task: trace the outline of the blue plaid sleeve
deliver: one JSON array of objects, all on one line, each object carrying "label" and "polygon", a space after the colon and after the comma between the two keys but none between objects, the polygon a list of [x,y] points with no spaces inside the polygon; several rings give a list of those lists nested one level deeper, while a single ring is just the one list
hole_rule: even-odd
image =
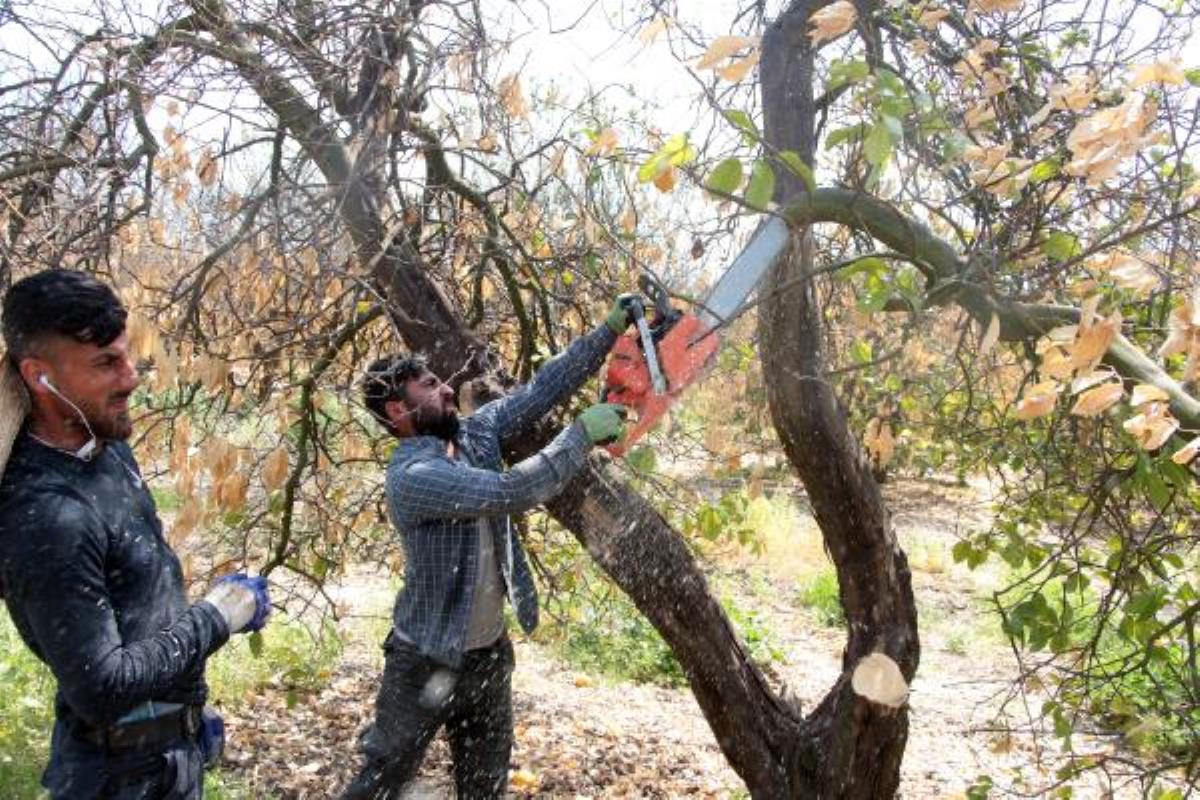
[{"label": "blue plaid sleeve", "polygon": [[560,402],[571,396],[585,381],[599,369],[617,339],[616,334],[605,324],[601,324],[596,329],[578,338],[564,351],[543,365],[530,382],[513,393],[494,402],[491,408],[483,407],[494,417],[496,433],[503,442],[519,434]]},{"label": "blue plaid sleeve", "polygon": [[504,515],[524,512],[553,497],[585,463],[590,444],[581,426],[577,423],[566,427],[547,447],[504,472],[476,468],[443,455],[414,459],[388,472],[389,494],[394,499],[397,512],[406,522],[424,519]]}]

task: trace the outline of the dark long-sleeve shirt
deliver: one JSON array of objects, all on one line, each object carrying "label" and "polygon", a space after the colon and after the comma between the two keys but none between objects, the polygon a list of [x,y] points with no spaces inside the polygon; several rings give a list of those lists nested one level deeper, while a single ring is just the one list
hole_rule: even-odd
[{"label": "dark long-sleeve shirt", "polygon": [[203,677],[205,658],[229,638],[226,623],[216,608],[204,601],[188,606],[179,561],[164,538],[156,508],[127,445],[110,441],[91,462],[43,445],[23,432],[16,442],[0,486],[0,588],[19,633],[31,650],[50,667],[58,683],[56,714],[69,732],[78,732],[78,726],[104,727],[146,700],[203,704],[208,690]]},{"label": "dark long-sleeve shirt", "polygon": [[406,552],[405,585],[395,604],[395,628],[428,656],[456,667],[461,658],[477,583],[480,517],[491,525],[498,564],[520,625],[528,632],[537,626],[537,592],[509,515],[522,513],[553,497],[584,464],[591,444],[578,422],[567,427],[543,450],[502,472],[501,447],[570,395],[599,368],[617,337],[605,324],[573,342],[565,351],[544,365],[529,384],[510,395],[487,404],[462,421],[453,457],[447,451],[447,442],[427,435],[402,439],[388,466],[386,487],[390,514]]}]

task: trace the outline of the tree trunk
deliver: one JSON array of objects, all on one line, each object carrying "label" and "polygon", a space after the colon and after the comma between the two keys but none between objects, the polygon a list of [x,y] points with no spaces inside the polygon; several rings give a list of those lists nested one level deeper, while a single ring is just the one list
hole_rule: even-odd
[{"label": "tree trunk", "polygon": [[[804,484],[837,574],[850,636],[843,657],[843,677],[806,721],[807,757],[792,777],[799,796],[850,798],[888,798],[896,793],[908,727],[907,706],[894,708],[867,700],[854,692],[849,677],[864,657],[879,651],[896,663],[906,684],[914,677],[920,655],[911,577],[869,463],[848,426],[846,416],[826,376],[822,314],[813,281],[804,279],[813,266],[812,240],[805,232],[764,283],[760,311],[761,354],[772,418],[785,451]],[[813,5],[803,0],[793,3],[764,36],[761,77],[766,141],[773,152],[793,150],[810,165],[815,147],[815,107],[813,97],[813,52],[806,34]],[[785,201],[806,191],[797,176],[777,162],[778,199]]]}]

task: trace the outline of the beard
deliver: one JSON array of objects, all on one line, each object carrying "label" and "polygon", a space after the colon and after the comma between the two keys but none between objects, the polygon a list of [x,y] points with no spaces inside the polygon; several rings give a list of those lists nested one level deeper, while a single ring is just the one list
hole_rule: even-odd
[{"label": "beard", "polygon": [[448,442],[453,441],[459,431],[460,423],[457,412],[453,410],[443,411],[426,407],[421,407],[414,413],[412,421],[414,432],[418,435],[435,437]]},{"label": "beard", "polygon": [[[115,394],[110,396],[101,404],[82,402],[60,398],[65,406],[62,413],[70,425],[86,435],[89,428],[92,436],[99,440],[120,441],[126,440],[132,435],[133,429],[128,402],[129,394]],[[121,401],[126,401],[122,408]]]}]

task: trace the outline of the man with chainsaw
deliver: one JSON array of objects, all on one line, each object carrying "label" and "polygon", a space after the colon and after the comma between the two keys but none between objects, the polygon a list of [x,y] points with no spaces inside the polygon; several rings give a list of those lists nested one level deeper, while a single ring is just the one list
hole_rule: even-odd
[{"label": "man with chainsaw", "polygon": [[597,369],[631,320],[633,296],[621,295],[602,325],[573,342],[564,352],[544,365],[530,384],[459,419],[453,389],[428,370],[420,356],[396,355],[372,362],[363,379],[364,405],[399,442],[387,468],[386,489],[389,513],[406,553],[404,588],[396,600],[392,629],[384,642],[385,666],[376,701],[376,717],[359,742],[366,762],[343,796],[347,800],[396,797],[417,769],[435,732],[446,726],[459,798],[503,797],[507,787],[512,738],[511,677],[514,661],[502,611],[506,595],[523,630],[532,632],[538,621],[537,593],[512,518],[554,497],[585,463],[590,447],[618,440],[623,432],[624,408],[602,403],[588,408],[541,451],[502,472],[501,449],[573,393]]},{"label": "man with chainsaw", "polygon": [[221,579],[202,601],[188,605],[179,561],[166,542],[153,500],[126,440],[131,435],[130,398],[139,383],[125,330],[126,311],[111,288],[86,273],[52,268],[16,282],[4,298],[2,326],[7,352],[4,380],[8,415],[28,407],[0,481],[0,591],[23,642],[51,669],[57,683],[50,761],[41,781],[53,798],[192,799],[202,795],[202,769],[220,755],[224,729],[219,717],[206,709],[205,660],[234,633],[261,629],[270,610],[264,579],[236,575]]}]

